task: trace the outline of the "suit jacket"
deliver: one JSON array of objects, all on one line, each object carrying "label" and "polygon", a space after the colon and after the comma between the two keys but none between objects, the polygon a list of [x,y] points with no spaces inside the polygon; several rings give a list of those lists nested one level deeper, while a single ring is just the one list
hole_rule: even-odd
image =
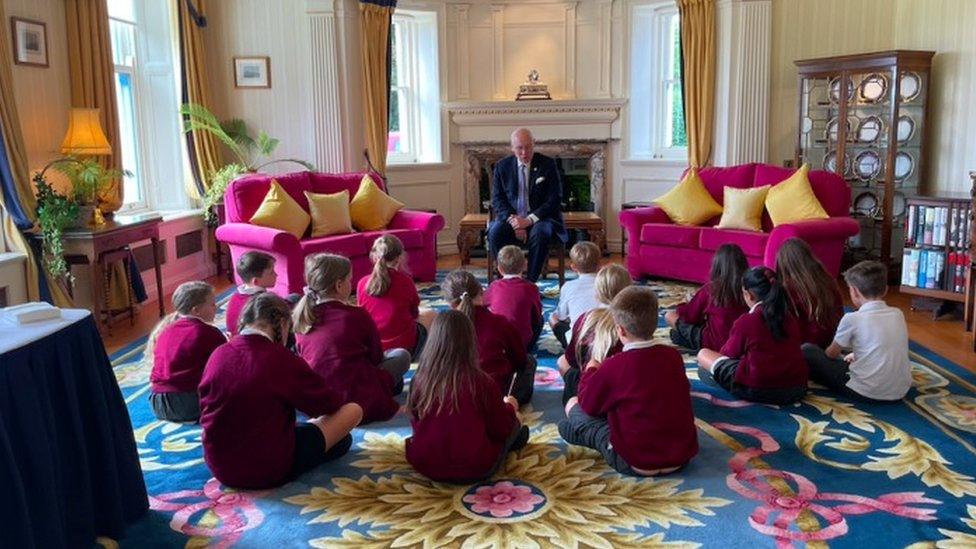
[{"label": "suit jacket", "polygon": [[[536,152],[532,158],[528,180],[529,194],[529,214],[534,214],[541,220],[548,220],[553,223],[554,235],[565,241],[567,237],[561,212],[562,186],[561,176],[554,160]],[[495,219],[505,221],[511,215],[516,213],[519,193],[518,160],[513,154],[497,162],[494,168],[492,195],[492,206]]]}]

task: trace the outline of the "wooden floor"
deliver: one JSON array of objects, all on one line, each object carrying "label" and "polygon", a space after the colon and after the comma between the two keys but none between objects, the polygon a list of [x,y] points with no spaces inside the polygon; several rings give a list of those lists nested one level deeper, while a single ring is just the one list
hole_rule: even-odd
[{"label": "wooden floor", "polygon": [[[911,296],[898,294],[896,290],[889,295],[888,303],[901,308],[905,315],[911,339],[944,357],[976,373],[976,353],[972,352],[971,334],[964,331],[963,322],[956,320],[933,320],[931,311],[911,311]],[[104,335],[103,339],[110,354],[137,338],[149,333],[157,321],[157,309],[154,305],[140,308],[134,325],[130,326],[127,320],[119,321],[114,325],[110,334]],[[439,257],[437,269],[450,269],[459,266],[459,259],[457,255]],[[207,281],[214,285],[218,292],[230,287],[230,283],[223,277],[213,277]],[[613,262],[622,262],[621,256],[615,254],[607,260]],[[166,296],[166,311],[172,310],[170,300],[171,296]],[[483,266],[485,262],[475,259],[475,265]]]}]

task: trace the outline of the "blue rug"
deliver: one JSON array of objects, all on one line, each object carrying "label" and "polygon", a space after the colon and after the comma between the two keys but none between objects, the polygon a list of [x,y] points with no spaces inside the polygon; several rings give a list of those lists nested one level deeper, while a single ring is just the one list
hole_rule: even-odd
[{"label": "blue rug", "polygon": [[[815,387],[799,405],[781,408],[738,401],[699,382],[691,356],[686,356],[701,450],[691,464],[673,476],[635,480],[612,472],[595,452],[563,444],[554,425],[562,416],[560,398],[562,383],[554,366],[559,347],[547,327],[541,339],[535,397],[522,416],[532,431],[529,445],[511,456],[496,477],[479,485],[457,487],[433,482],[415,473],[404,459],[404,439],[411,433],[404,415],[354,431],[354,449],[341,460],[318,468],[276,491],[236,492],[214,481],[203,462],[199,427],[156,421],[147,402],[150,364],[142,359],[145,337],[127,346],[111,357],[130,412],[152,508],[148,515],[128,528],[121,547],[540,547],[643,547],[658,546],[757,547],[903,547],[925,541],[924,547],[976,547],[976,376],[913,343],[914,388],[902,404],[889,406],[855,404]],[[665,309],[681,301],[694,288],[684,285],[651,282]],[[540,283],[546,317],[555,306],[558,290],[552,280]],[[443,308],[436,285],[420,285],[425,305]]]}]

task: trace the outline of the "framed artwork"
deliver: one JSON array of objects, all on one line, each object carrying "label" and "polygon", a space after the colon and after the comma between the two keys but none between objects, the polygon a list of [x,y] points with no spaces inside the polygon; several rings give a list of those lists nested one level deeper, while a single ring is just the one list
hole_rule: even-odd
[{"label": "framed artwork", "polygon": [[22,65],[44,67],[49,67],[46,28],[46,24],[42,22],[15,17],[11,17],[11,24],[14,54],[14,63]]},{"label": "framed artwork", "polygon": [[270,62],[270,58],[266,56],[262,57],[233,57],[233,63],[235,87],[240,88],[271,88]]}]

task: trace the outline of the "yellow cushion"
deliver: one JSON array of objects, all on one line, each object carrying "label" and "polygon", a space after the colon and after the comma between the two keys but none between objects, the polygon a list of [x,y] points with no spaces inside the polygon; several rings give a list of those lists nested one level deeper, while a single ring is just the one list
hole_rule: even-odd
[{"label": "yellow cushion", "polygon": [[816,219],[826,219],[830,217],[823,208],[813,191],[808,178],[809,166],[805,164],[787,179],[771,187],[766,196],[765,205],[774,226],[794,222]]},{"label": "yellow cushion", "polygon": [[272,180],[270,189],[258,209],[250,219],[250,223],[286,231],[301,239],[310,221],[310,216],[281,186],[276,180]]},{"label": "yellow cushion", "polygon": [[312,222],[311,237],[315,238],[330,235],[352,233],[352,228],[349,207],[349,190],[344,190],[338,193],[328,194],[304,193],[309,203],[309,211]]},{"label": "yellow cushion", "polygon": [[399,209],[403,208],[404,204],[392,198],[382,190],[369,175],[365,175],[356,194],[349,205],[351,220],[354,227],[361,231],[368,231],[384,229]]},{"label": "yellow cushion", "polygon": [[674,223],[680,225],[699,225],[722,213],[723,209],[709,194],[698,174],[696,169],[691,168],[682,181],[664,195],[654,200],[657,205],[661,207]]},{"label": "yellow cushion", "polygon": [[724,187],[723,212],[721,219],[717,226],[718,228],[737,229],[756,231],[761,231],[761,221],[764,204],[770,186],[766,185],[761,187],[741,189],[730,187]]}]

